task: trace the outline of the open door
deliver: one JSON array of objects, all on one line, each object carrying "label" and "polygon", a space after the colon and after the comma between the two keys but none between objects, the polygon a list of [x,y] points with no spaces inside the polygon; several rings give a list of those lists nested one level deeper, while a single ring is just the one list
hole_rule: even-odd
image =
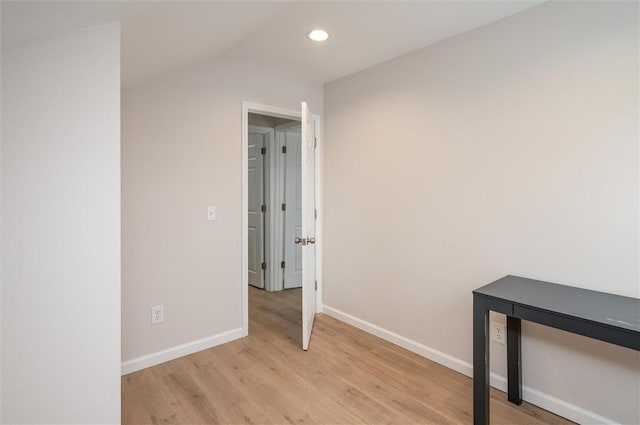
[{"label": "open door", "polygon": [[316,145],[315,130],[313,118],[306,102],[302,102],[301,127],[301,152],[302,174],[301,184],[302,194],[302,236],[295,239],[296,243],[302,245],[302,332],[303,339],[302,344],[303,351],[308,349],[316,310],[316,298],[315,241],[316,231],[315,221],[316,217],[315,200],[315,149]]}]

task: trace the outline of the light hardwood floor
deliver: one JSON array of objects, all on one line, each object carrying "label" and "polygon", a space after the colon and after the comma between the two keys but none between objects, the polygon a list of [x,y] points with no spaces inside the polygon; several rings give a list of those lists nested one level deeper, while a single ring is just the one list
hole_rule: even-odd
[{"label": "light hardwood floor", "polygon": [[[324,315],[317,315],[309,351],[301,352],[301,293],[299,289],[270,293],[250,288],[250,332],[248,337],[131,374],[122,377],[122,424],[390,424],[472,424],[472,402],[471,379],[353,327]],[[566,420],[527,403],[517,407],[507,402],[505,393],[492,390],[491,407],[491,424],[570,424]]]}]

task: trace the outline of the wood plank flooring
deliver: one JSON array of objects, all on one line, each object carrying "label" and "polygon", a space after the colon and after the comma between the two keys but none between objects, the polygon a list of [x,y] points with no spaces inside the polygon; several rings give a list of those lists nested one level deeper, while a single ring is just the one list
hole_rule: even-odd
[{"label": "wood plank flooring", "polygon": [[[297,289],[273,293],[250,288],[250,332],[248,337],[134,373],[122,377],[122,424],[472,424],[472,400],[471,379],[353,327],[324,315],[317,315],[309,351],[301,352],[301,291]],[[505,393],[491,390],[491,424],[552,425],[572,423],[527,403],[517,407],[507,402]]]}]

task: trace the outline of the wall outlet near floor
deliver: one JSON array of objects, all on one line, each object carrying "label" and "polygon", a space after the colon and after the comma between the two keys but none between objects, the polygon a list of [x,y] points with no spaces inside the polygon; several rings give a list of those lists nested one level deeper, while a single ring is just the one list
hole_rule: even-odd
[{"label": "wall outlet near floor", "polygon": [[157,324],[164,321],[164,305],[156,305],[158,306],[153,306],[151,309],[151,324]]},{"label": "wall outlet near floor", "polygon": [[494,322],[491,322],[490,325],[491,336],[491,340],[497,342],[501,344],[506,344],[506,330],[505,325]]}]

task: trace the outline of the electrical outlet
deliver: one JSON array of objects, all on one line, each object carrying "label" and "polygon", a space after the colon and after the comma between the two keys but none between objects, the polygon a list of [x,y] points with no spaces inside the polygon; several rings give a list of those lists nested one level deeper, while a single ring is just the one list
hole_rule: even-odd
[{"label": "electrical outlet", "polygon": [[156,305],[158,306],[153,306],[151,309],[151,324],[157,324],[164,321],[164,305]]},{"label": "electrical outlet", "polygon": [[506,342],[506,330],[504,325],[495,322],[491,322],[491,340],[499,343],[504,345]]}]

